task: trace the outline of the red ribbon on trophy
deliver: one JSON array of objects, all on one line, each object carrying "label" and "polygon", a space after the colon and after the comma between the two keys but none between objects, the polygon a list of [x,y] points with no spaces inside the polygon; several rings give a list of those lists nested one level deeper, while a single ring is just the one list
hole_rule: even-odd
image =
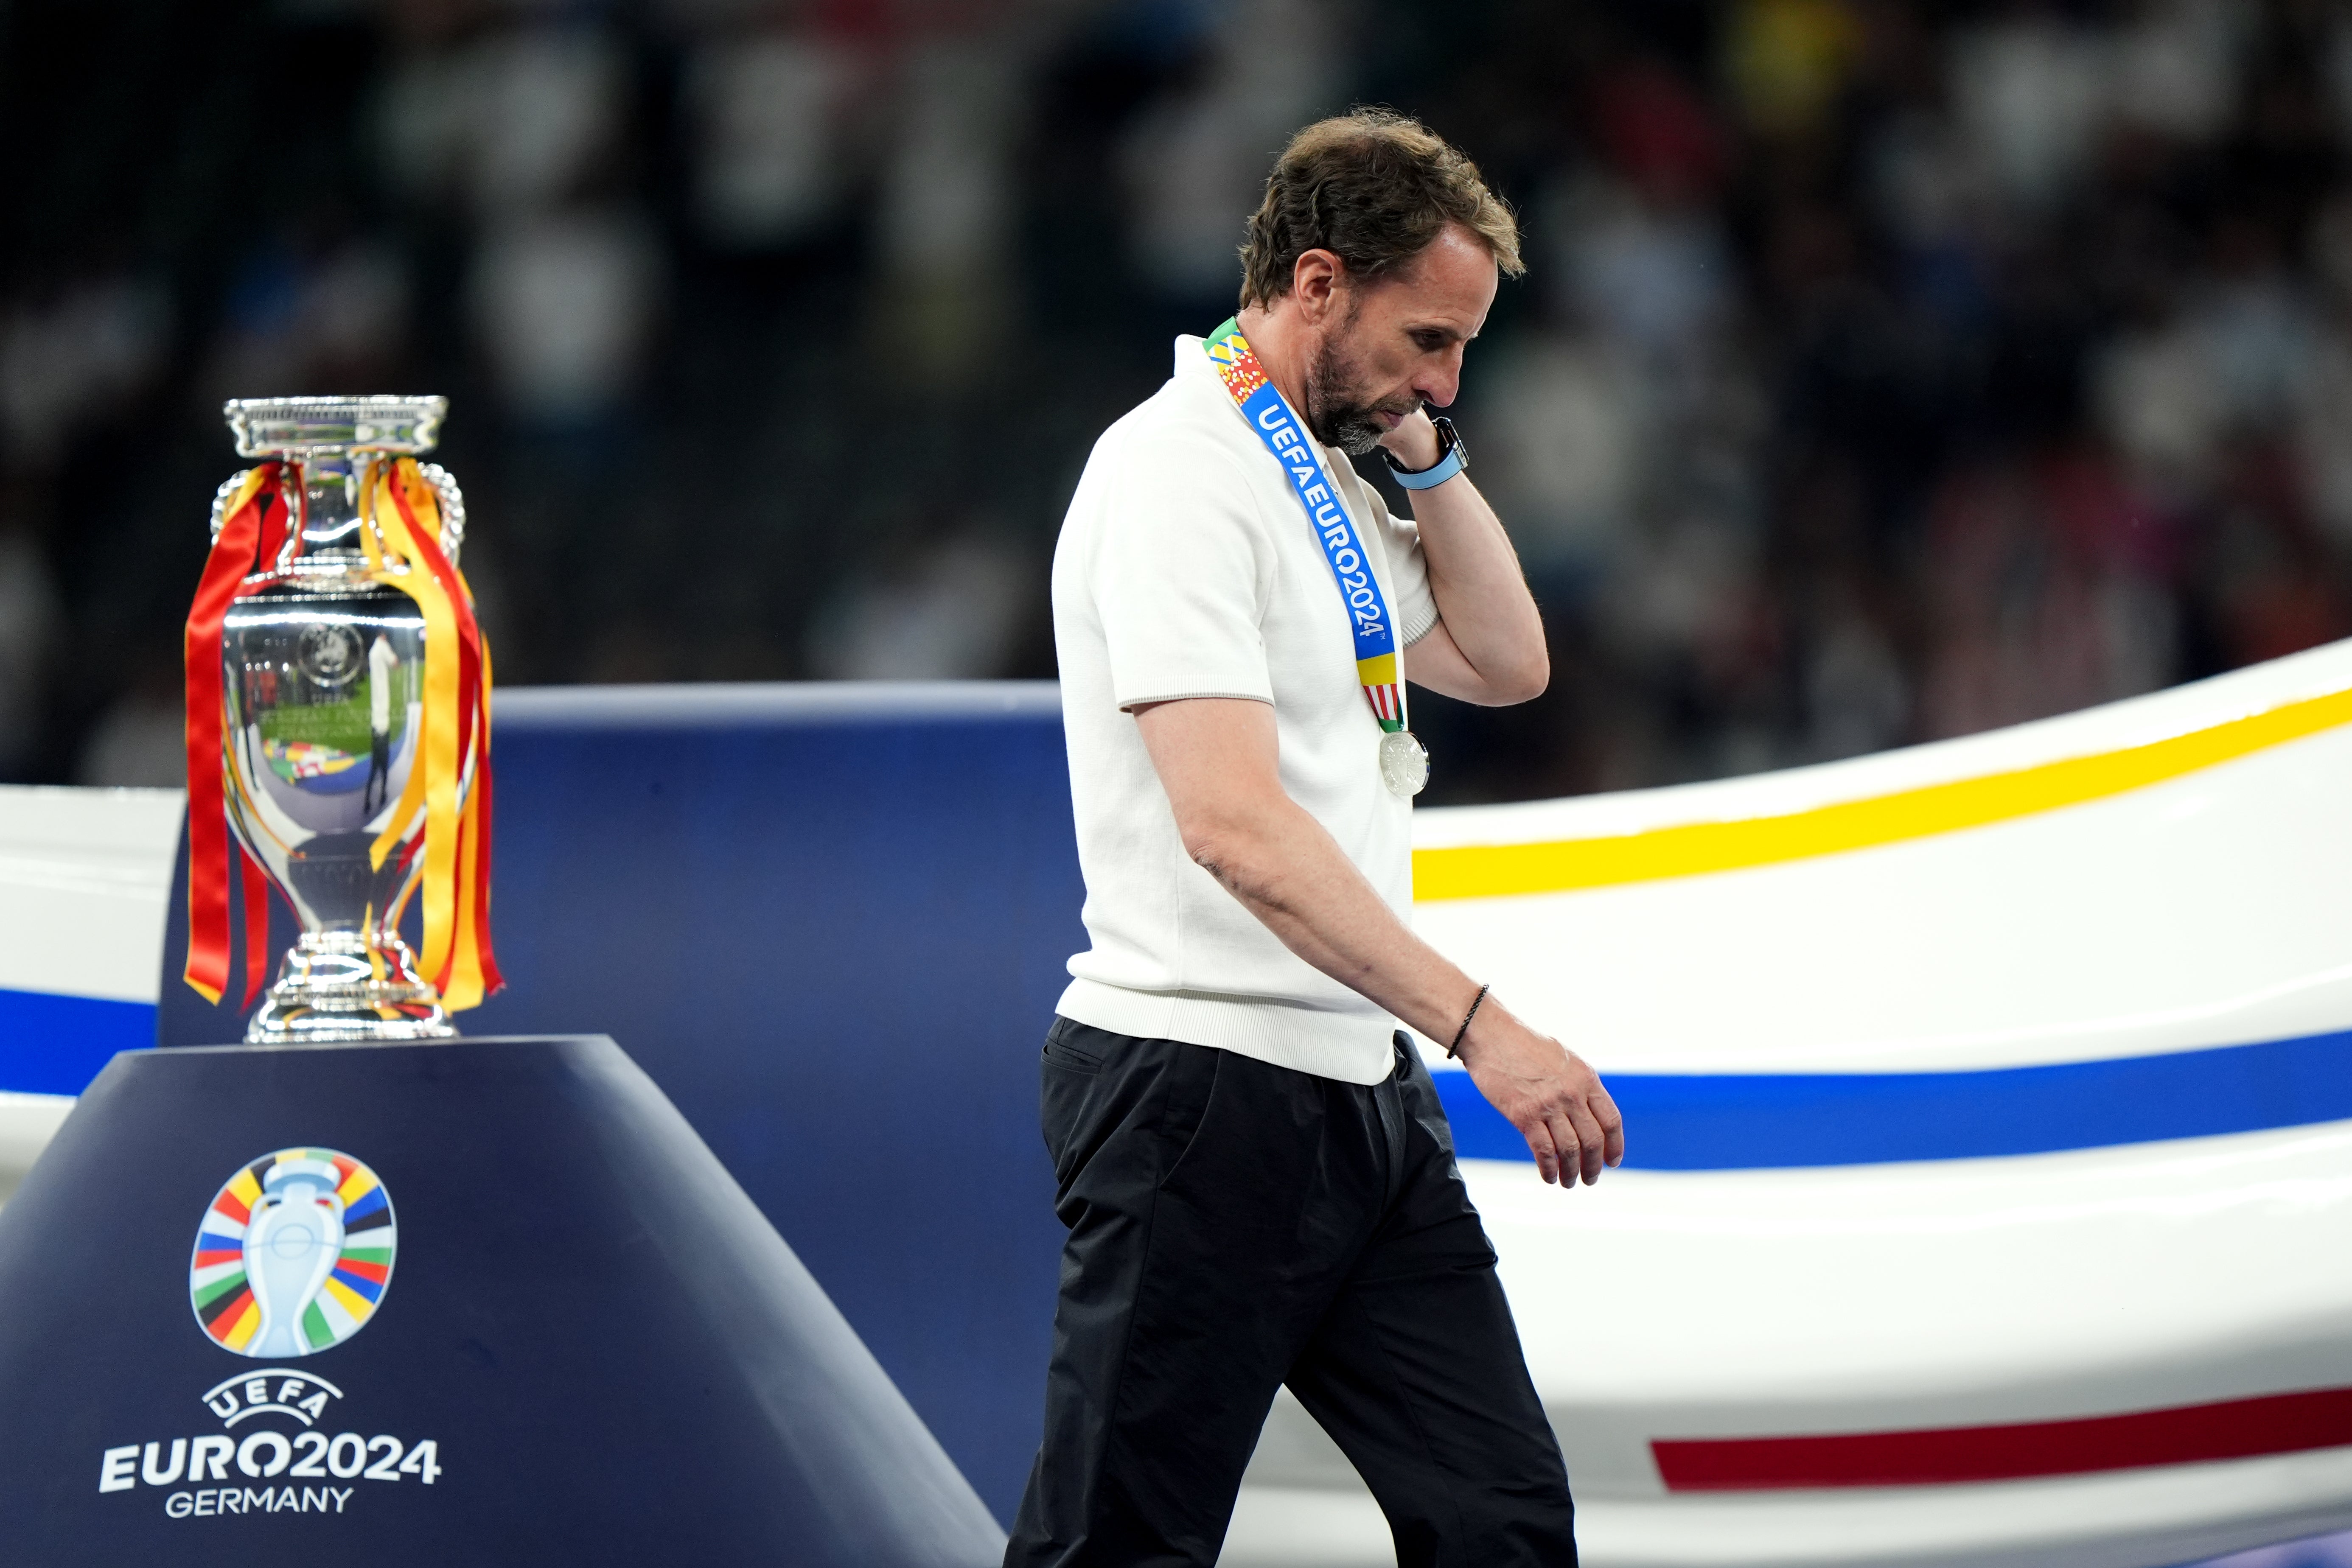
[{"label": "red ribbon on trophy", "polygon": [[[264,562],[274,563],[289,532],[289,509],[281,481],[286,465],[268,461],[249,471],[224,510],[222,527],[215,537],[184,632],[189,845],[189,931],[184,979],[210,1001],[217,1003],[227,988],[230,953],[229,886],[233,859],[223,785],[225,758],[222,627],[228,608]],[[267,876],[240,845],[233,852],[244,904],[248,1007],[258,994],[268,967]]]}]

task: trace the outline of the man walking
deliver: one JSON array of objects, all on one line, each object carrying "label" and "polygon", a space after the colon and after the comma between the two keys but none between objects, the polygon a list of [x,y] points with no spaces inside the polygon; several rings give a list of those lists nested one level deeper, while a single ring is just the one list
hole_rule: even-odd
[{"label": "man walking", "polygon": [[[1459,1055],[1482,1092],[1525,1135],[1546,1181],[1591,1182],[1622,1155],[1622,1120],[1592,1070],[1410,932],[1410,804],[1428,765],[1408,726],[1403,680],[1475,704],[1514,704],[1538,695],[1549,677],[1541,626],[1505,531],[1465,476],[1464,444],[1442,418],[1503,272],[1520,273],[1515,222],[1465,157],[1408,118],[1363,110],[1301,131],[1279,158],[1246,236],[1241,314],[1205,339],[1178,339],[1172,379],[1097,442],[1071,505],[1055,559],[1053,597],[1089,950],[1076,956],[1043,1053],[1042,1118],[1067,1230],[1043,1445],[1007,1550],[1007,1568],[1127,1568],[1215,1563],[1244,1467],[1277,1387],[1286,1383],[1360,1470],[1391,1523],[1401,1564],[1573,1564],[1568,1478],[1526,1369],[1481,1224],[1458,1177],[1444,1113],[1400,1021]],[[1394,518],[1346,460],[1378,449],[1412,497],[1414,521]]]}]

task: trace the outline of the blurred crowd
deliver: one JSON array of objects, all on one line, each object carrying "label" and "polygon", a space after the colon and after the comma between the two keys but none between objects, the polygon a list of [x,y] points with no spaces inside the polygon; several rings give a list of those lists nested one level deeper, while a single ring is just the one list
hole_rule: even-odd
[{"label": "blurred crowd", "polygon": [[237,465],[216,411],[226,395],[440,391],[454,403],[442,455],[468,493],[467,568],[506,682],[1051,675],[1045,563],[1093,436],[1167,375],[1170,339],[1231,313],[1240,232],[1274,152],[1299,123],[1360,100],[1412,110],[1470,152],[1523,216],[1530,275],[1501,295],[1455,410],[1481,483],[1513,528],[1553,637],[1553,691],[1505,714],[1417,703],[1439,761],[1431,800],[1522,798],[1691,779],[1838,757],[2050,715],[2288,653],[2352,631],[2352,8],[2316,0],[1901,5],[1885,0],[17,0],[0,10],[0,105],[10,243],[0,255],[0,779],[169,783],[180,775],[178,629],[201,562],[212,488]]}]

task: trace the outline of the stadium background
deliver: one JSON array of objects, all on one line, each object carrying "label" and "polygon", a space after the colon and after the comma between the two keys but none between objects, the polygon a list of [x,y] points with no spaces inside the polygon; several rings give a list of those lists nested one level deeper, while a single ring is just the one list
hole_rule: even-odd
[{"label": "stadium background", "polygon": [[1555,688],[1527,709],[1480,716],[1424,696],[1440,802],[1535,797],[1738,773],[1990,727],[2268,658],[2352,630],[2352,12],[2315,0],[1912,5],[1863,1],[1116,0],[1106,2],[362,0],[18,0],[0,10],[0,779],[169,784],[180,777],[177,627],[201,559],[205,501],[235,465],[216,410],[225,395],[404,390],[452,395],[445,451],[476,519],[467,553],[506,682],[1052,674],[1044,570],[1063,504],[1095,433],[1166,374],[1169,338],[1230,311],[1237,232],[1272,152],[1298,122],[1357,100],[1411,110],[1470,150],[1526,220],[1530,276],[1503,291],[1457,409],[1483,484],[1514,528],[1555,640]]}]

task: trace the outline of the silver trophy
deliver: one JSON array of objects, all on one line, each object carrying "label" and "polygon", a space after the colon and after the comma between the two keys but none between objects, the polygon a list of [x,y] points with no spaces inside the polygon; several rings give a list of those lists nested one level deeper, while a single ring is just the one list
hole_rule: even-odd
[{"label": "silver trophy", "polygon": [[[395,928],[400,910],[423,873],[425,817],[419,810],[379,866],[370,852],[400,807],[420,758],[426,659],[455,656],[455,650],[427,647],[425,617],[412,599],[383,580],[362,545],[362,487],[376,463],[432,450],[447,402],[440,397],[238,399],[224,408],[240,456],[280,460],[289,509],[299,520],[275,560],[265,560],[226,610],[221,633],[227,810],[232,828],[294,908],[303,929],[246,1031],[248,1043],[415,1040],[455,1035],[441,998]],[[454,566],[463,540],[462,497],[445,469],[422,465],[439,504],[441,549]],[[212,509],[215,538],[246,473],[223,485]]]}]

